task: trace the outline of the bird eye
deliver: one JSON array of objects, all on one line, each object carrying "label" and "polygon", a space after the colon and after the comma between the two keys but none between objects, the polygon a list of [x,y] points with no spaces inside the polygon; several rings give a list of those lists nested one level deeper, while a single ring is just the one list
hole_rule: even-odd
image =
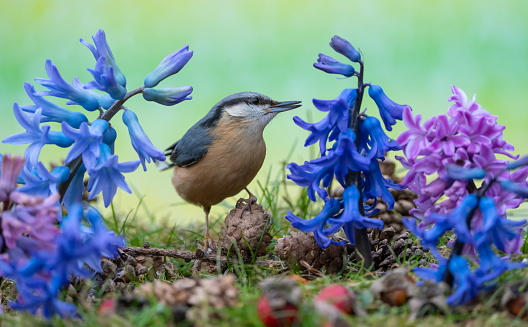
[{"label": "bird eye", "polygon": [[250,102],[255,105],[259,104],[259,99],[255,97],[256,98],[251,98]]}]

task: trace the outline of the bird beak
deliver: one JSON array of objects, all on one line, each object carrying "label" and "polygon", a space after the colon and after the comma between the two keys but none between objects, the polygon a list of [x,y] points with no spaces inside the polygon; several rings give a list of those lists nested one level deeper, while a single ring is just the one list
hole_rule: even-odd
[{"label": "bird beak", "polygon": [[266,113],[277,113],[286,111],[291,110],[297,108],[301,106],[301,101],[284,101],[273,105],[268,108]]}]

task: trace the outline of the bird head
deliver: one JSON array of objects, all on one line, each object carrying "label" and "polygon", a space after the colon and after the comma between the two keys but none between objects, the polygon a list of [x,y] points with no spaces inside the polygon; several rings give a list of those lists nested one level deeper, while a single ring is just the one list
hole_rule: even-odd
[{"label": "bird head", "polygon": [[285,101],[281,102],[274,100],[267,96],[254,92],[242,92],[233,94],[225,98],[218,103],[216,106],[222,108],[223,112],[235,121],[241,121],[255,126],[264,128],[278,113],[294,109],[301,106],[301,101]]}]

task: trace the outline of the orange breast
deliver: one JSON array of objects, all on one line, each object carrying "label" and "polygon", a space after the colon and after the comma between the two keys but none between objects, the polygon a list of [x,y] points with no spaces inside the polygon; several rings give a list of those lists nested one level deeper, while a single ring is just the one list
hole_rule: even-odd
[{"label": "orange breast", "polygon": [[206,155],[193,165],[186,167],[175,167],[172,182],[178,194],[186,201],[204,207],[215,205],[228,197],[235,195],[245,188],[254,178],[262,166],[267,151],[262,136],[262,131],[252,131],[245,128],[236,127],[232,124],[223,124],[224,128],[217,128],[217,137],[210,146]]}]

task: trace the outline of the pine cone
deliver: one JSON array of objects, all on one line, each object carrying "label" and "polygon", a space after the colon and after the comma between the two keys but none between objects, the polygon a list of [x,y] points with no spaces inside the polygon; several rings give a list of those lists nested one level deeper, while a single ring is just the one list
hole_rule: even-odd
[{"label": "pine cone", "polygon": [[[416,246],[410,237],[410,233],[406,231],[397,236],[394,236],[395,232],[393,227],[389,227],[379,231],[372,231],[368,238],[371,238],[372,250],[372,254],[374,265],[374,270],[382,272],[398,268],[397,262],[401,262],[403,260],[407,260],[409,264],[419,263],[420,266],[424,266],[428,263],[422,258],[425,252],[421,246]],[[356,259],[356,254],[352,253],[349,258],[353,263]],[[379,235],[372,238],[373,234]]]},{"label": "pine cone", "polygon": [[250,210],[246,208],[246,204],[242,201],[238,201],[235,209],[231,210],[225,219],[225,227],[222,227],[222,235],[218,245],[226,251],[230,249],[231,253],[236,253],[236,248],[239,249],[245,262],[250,261],[255,256],[260,256],[265,255],[267,246],[271,244],[272,237],[269,232],[272,224],[272,219],[269,213],[263,210],[262,206],[255,203],[251,204]]},{"label": "pine cone", "polygon": [[[323,250],[319,246],[316,242],[312,233],[293,232],[289,235],[286,235],[278,240],[274,250],[281,260],[285,261],[290,269],[294,269],[309,270],[313,269],[318,270],[325,269],[327,274],[334,274],[339,272],[343,269],[344,265],[343,257],[346,251],[345,246],[331,245]],[[309,267],[301,263],[303,260]],[[308,271],[309,273],[314,271]]]},{"label": "pine cone", "polygon": [[233,274],[207,279],[198,278],[194,279],[185,278],[171,283],[164,282],[157,280],[152,283],[145,283],[134,290],[134,296],[142,298],[149,297],[154,298],[159,302],[168,306],[174,309],[187,308],[186,316],[188,320],[193,321],[212,320],[220,318],[220,309],[233,306],[237,304],[239,291],[234,285],[235,278]]}]

